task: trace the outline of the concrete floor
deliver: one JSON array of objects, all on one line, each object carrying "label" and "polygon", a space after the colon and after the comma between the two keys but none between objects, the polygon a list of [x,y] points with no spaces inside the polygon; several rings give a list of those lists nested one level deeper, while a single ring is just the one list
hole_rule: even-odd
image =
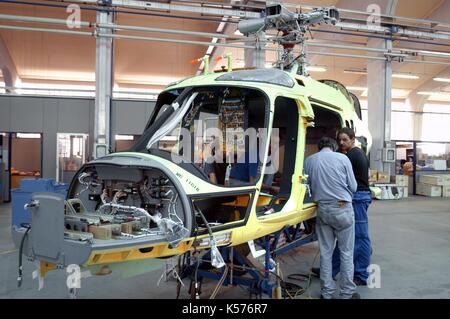
[{"label": "concrete floor", "polygon": [[[372,263],[380,265],[381,271],[381,288],[370,289],[358,287],[362,298],[376,298],[380,299],[399,298],[450,298],[450,199],[433,199],[421,197],[414,197],[400,201],[374,201],[369,211],[371,237],[373,244],[373,252]],[[139,264],[118,266],[110,275],[90,277],[82,280],[78,298],[175,298],[175,280],[162,281],[158,287],[157,282],[163,272],[164,260],[150,260]],[[29,261],[24,262],[24,279],[22,287],[18,289],[16,284],[18,255],[17,251],[11,241],[10,232],[10,205],[4,203],[0,208],[0,298],[68,298],[66,283],[67,275],[64,270],[50,272],[45,279],[44,288],[38,291],[38,279],[32,279],[32,273],[37,267]],[[317,243],[312,243],[280,257],[282,271],[284,276],[294,273],[307,273],[317,253]],[[248,293],[240,287],[223,287],[216,298],[248,298]],[[317,298],[320,294],[318,278],[313,278],[309,289],[301,298]],[[207,298],[215,285],[212,281],[205,284],[203,298]],[[189,298],[186,287],[182,289],[181,298]],[[304,287],[304,283],[296,282]],[[317,257],[315,264],[319,261]]]}]

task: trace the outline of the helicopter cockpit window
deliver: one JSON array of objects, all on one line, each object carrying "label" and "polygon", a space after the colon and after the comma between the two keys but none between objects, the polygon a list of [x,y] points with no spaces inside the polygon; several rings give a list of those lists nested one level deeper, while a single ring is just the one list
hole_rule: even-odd
[{"label": "helicopter cockpit window", "polygon": [[[163,154],[173,162],[195,170],[198,176],[214,184],[237,187],[254,184],[259,177],[261,160],[258,152],[264,148],[266,129],[264,131],[268,104],[265,95],[258,90],[224,86],[214,86],[210,87],[194,88],[182,97],[172,101],[172,103],[160,107],[159,113],[154,116],[153,122],[148,126],[147,131],[153,130],[152,135],[147,137],[147,149],[140,151],[156,152]],[[166,120],[161,123],[161,118]],[[155,123],[159,126],[154,128]]]},{"label": "helicopter cockpit window", "polygon": [[354,103],[353,99],[348,91],[343,84],[334,80],[319,80],[319,82],[321,82],[338,90],[346,97],[349,102],[353,104]]},{"label": "helicopter cockpit window", "polygon": [[256,70],[248,70],[238,71],[230,73],[225,74],[216,78],[216,81],[238,81],[255,82],[259,82],[278,85],[291,88],[295,85],[294,80],[285,72],[280,70],[274,69],[258,69]]}]

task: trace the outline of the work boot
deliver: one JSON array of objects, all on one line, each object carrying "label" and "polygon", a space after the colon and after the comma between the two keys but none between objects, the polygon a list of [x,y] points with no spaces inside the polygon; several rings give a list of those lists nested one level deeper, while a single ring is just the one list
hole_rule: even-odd
[{"label": "work boot", "polygon": [[365,280],[363,280],[359,278],[354,278],[353,280],[355,284],[355,285],[360,286],[367,286],[367,281]]},{"label": "work boot", "polygon": [[319,278],[320,278],[320,268],[316,267],[312,267],[311,270],[311,274]]}]

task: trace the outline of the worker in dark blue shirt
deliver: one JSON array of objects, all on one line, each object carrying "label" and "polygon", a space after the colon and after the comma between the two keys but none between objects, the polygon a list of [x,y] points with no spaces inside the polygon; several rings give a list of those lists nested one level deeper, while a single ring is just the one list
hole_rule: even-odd
[{"label": "worker in dark blue shirt", "polygon": [[[354,259],[354,281],[356,285],[363,286],[367,285],[368,273],[367,269],[370,264],[370,258],[372,251],[368,228],[368,208],[371,203],[371,194],[368,180],[369,162],[367,157],[363,150],[355,146],[355,134],[353,130],[346,127],[338,131],[338,140],[340,151],[347,155],[352,165],[353,170],[357,183],[357,189],[353,196],[352,205],[353,205],[355,220],[355,236]],[[340,270],[339,249],[334,250],[333,259],[333,277],[335,277]]]}]

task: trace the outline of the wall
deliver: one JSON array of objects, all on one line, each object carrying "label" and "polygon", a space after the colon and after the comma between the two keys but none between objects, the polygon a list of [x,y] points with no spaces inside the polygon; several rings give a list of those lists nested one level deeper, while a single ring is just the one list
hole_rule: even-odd
[{"label": "wall", "polygon": [[155,102],[147,101],[114,100],[113,100],[111,114],[111,129],[114,134],[135,135],[141,135],[145,126],[153,111]]},{"label": "wall", "polygon": [[[92,149],[92,142],[94,126],[95,99],[83,98],[63,98],[35,96],[0,96],[0,132],[43,133],[43,178],[56,178],[56,133],[84,133],[89,134],[90,149]],[[112,104],[111,117],[111,130],[112,136],[119,134],[141,134],[153,110],[155,101],[142,101],[114,100]]]}]

